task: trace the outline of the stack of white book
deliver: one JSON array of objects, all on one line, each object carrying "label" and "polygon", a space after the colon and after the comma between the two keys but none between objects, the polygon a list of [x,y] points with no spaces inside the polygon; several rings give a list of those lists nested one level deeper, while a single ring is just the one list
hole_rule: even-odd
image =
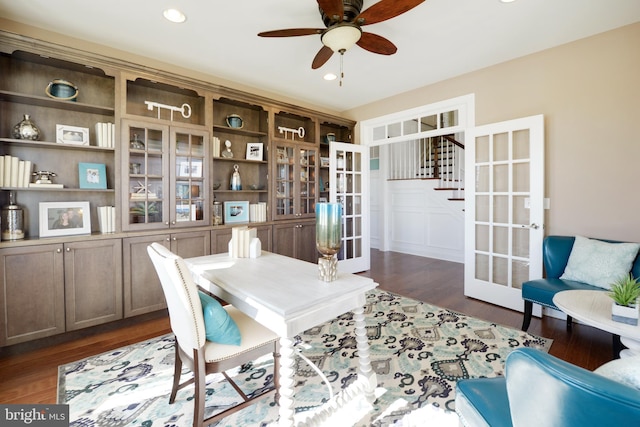
[{"label": "stack of white book", "polygon": [[115,125],[112,123],[101,123],[99,122],[95,124],[96,144],[98,147],[109,148],[114,148],[115,144]]},{"label": "stack of white book", "polygon": [[0,156],[0,187],[29,187],[31,176],[32,162],[27,160],[21,160],[17,157],[8,155]]},{"label": "stack of white book", "polygon": [[111,233],[115,232],[115,220],[116,216],[115,211],[115,207],[111,206],[99,206],[97,209],[99,225],[100,233]]},{"label": "stack of white book", "polygon": [[250,222],[266,222],[267,212],[266,202],[260,202],[256,204],[250,204],[249,209],[249,218]]},{"label": "stack of white book", "polygon": [[217,158],[219,158],[221,153],[220,152],[221,147],[220,146],[220,140],[217,136],[212,136],[212,157]]},{"label": "stack of white book", "polygon": [[257,235],[257,229],[246,226],[232,227],[232,237],[229,243],[229,255],[233,258],[255,258],[261,255],[261,243]]}]

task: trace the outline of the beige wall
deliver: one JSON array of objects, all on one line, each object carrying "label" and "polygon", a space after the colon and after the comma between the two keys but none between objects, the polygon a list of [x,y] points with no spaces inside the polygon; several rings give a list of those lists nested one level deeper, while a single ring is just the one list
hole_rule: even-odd
[{"label": "beige wall", "polygon": [[545,114],[545,145],[546,195],[552,200],[546,221],[546,234],[579,234],[588,236],[640,242],[640,23],[628,26],[421,88],[345,112],[347,117],[360,121],[475,92],[477,125],[539,114]]}]

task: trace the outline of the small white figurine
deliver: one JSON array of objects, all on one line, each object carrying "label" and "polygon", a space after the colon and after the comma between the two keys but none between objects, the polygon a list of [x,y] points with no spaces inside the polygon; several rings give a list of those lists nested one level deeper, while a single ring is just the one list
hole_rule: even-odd
[{"label": "small white figurine", "polygon": [[225,142],[226,150],[225,149],[222,153],[222,157],[227,158],[233,158],[234,156],[231,150],[231,142],[230,140],[226,140]]}]

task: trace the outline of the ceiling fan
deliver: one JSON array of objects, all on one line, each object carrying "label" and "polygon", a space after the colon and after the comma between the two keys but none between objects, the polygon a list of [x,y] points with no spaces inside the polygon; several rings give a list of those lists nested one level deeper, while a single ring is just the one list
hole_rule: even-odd
[{"label": "ceiling fan", "polygon": [[397,51],[397,47],[390,41],[383,37],[372,33],[362,31],[361,27],[381,22],[395,17],[421,4],[424,0],[382,0],[378,2],[361,12],[364,0],[317,0],[322,18],[326,28],[293,28],[262,32],[257,35],[263,37],[287,37],[320,34],[323,46],[312,61],[312,69],[316,69],[322,66],[330,59],[334,52],[339,52],[341,55],[355,44],[371,52],[384,55],[392,55]]}]

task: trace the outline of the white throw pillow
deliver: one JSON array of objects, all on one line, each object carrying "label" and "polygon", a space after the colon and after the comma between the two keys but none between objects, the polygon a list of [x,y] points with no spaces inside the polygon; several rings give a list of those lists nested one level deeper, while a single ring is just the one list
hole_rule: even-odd
[{"label": "white throw pillow", "polygon": [[609,243],[576,235],[574,244],[566,267],[561,279],[577,281],[607,289],[614,283],[629,274],[640,247],[640,243]]},{"label": "white throw pillow", "polygon": [[640,390],[640,356],[632,356],[632,357],[617,359],[607,363],[598,368],[593,372],[613,380],[627,385]]}]

